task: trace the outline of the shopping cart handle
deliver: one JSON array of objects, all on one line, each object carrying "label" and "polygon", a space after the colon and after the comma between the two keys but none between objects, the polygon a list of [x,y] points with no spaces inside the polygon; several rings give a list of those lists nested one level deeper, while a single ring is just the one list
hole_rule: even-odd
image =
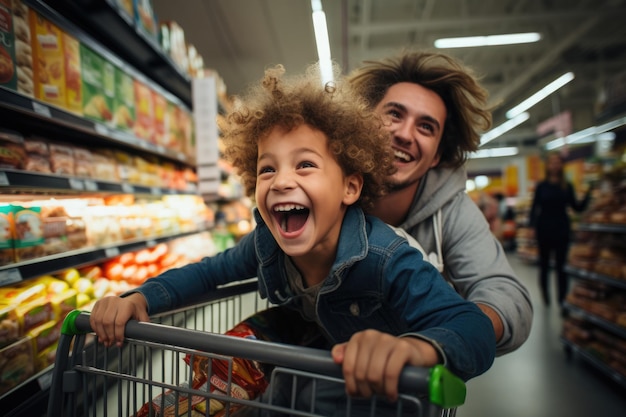
[{"label": "shopping cart handle", "polygon": [[[254,360],[287,368],[296,369],[338,378],[343,377],[340,365],[334,362],[329,351],[325,350],[243,338],[175,327],[152,323],[130,320],[125,326],[125,337],[149,342],[169,344],[199,351]],[[402,371],[399,381],[399,391],[406,394],[428,393],[431,402],[445,408],[458,407],[464,403],[466,391],[465,383],[440,364],[432,368],[408,366]],[[89,314],[76,310],[67,315],[62,328],[62,333],[68,335],[84,334],[92,331],[89,321]]]}]

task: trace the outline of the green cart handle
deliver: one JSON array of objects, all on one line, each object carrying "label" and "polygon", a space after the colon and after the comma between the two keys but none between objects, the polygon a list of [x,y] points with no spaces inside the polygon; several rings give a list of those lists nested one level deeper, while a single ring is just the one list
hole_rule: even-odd
[{"label": "green cart handle", "polygon": [[443,408],[453,408],[458,407],[464,404],[466,396],[466,386],[462,379],[459,378],[442,365],[436,365],[430,369],[430,376],[428,384],[429,394],[429,399],[431,403],[436,404]]}]

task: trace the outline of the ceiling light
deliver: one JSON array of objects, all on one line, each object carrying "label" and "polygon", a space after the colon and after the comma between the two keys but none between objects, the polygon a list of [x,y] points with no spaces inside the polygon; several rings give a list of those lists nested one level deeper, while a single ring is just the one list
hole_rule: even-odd
[{"label": "ceiling light", "polygon": [[574,79],[574,75],[571,71],[564,74],[516,106],[507,111],[506,116],[509,119],[514,117],[527,110],[548,96]]},{"label": "ceiling light", "polygon": [[605,140],[613,141],[616,135],[611,130],[621,126],[626,125],[626,116],[611,121],[599,126],[593,126],[574,133],[567,136],[558,138],[548,142],[545,146],[546,150],[552,150],[557,149],[568,144],[582,144]]},{"label": "ceiling light", "polygon": [[480,146],[484,145],[489,142],[507,132],[525,121],[529,119],[529,114],[526,112],[520,114],[515,117],[492,129],[481,136]]},{"label": "ceiling light", "polygon": [[320,71],[323,84],[333,81],[333,76],[331,56],[327,26],[325,14],[322,8],[321,0],[311,0],[312,13],[312,17],[317,48]]},{"label": "ceiling light", "polygon": [[435,40],[434,45],[437,48],[453,48],[476,47],[528,43],[536,42],[541,39],[541,34],[534,32],[529,33],[522,33],[498,35],[464,37],[448,38],[443,38]]},{"label": "ceiling light", "polygon": [[519,151],[518,147],[501,147],[497,148],[481,149],[475,152],[469,153],[469,158],[473,159],[493,157],[501,157],[518,155]]}]

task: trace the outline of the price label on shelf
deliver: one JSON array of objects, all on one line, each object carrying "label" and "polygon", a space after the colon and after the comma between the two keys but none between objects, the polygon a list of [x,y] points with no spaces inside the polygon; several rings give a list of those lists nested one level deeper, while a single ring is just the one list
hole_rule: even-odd
[{"label": "price label on shelf", "polygon": [[85,189],[88,191],[98,191],[98,186],[96,182],[92,180],[84,180]]},{"label": "price label on shelf", "polygon": [[16,268],[9,269],[0,271],[0,286],[8,285],[13,283],[20,282],[22,278],[20,271]]},{"label": "price label on shelf", "polygon": [[53,377],[53,371],[48,371],[50,372],[46,372],[37,378],[37,381],[41,390],[46,390],[50,388],[51,386],[52,381]]},{"label": "price label on shelf", "polygon": [[152,239],[150,239],[146,241],[145,244],[147,248],[151,248],[155,246],[156,246],[157,243],[156,240]]},{"label": "price label on shelf", "polygon": [[70,188],[73,190],[78,190],[80,191],[85,190],[85,185],[83,181],[78,179],[72,178],[70,178],[69,181]]},{"label": "price label on shelf", "polygon": [[111,247],[105,249],[105,256],[108,258],[116,257],[116,256],[120,255],[120,251],[118,247]]},{"label": "price label on shelf", "polygon": [[96,132],[104,136],[111,136],[110,131],[107,126],[97,123],[95,123],[94,126]]},{"label": "price label on shelf", "polygon": [[8,186],[10,185],[8,177],[6,174],[6,172],[0,172],[0,186]]},{"label": "price label on shelf", "polygon": [[130,194],[135,193],[135,187],[127,183],[122,183],[122,190],[124,193],[128,193]]},{"label": "price label on shelf", "polygon": [[51,112],[49,107],[38,102],[34,101],[33,100],[32,104],[34,112],[38,114],[46,117],[51,118]]},{"label": "price label on shelf", "polygon": [[162,194],[162,192],[160,188],[158,187],[151,187],[151,194],[155,196],[161,196]]}]

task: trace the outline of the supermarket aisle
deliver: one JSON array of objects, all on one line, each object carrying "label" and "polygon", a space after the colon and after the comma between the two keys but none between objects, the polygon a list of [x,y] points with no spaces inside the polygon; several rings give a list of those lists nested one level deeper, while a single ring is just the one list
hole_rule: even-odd
[{"label": "supermarket aisle", "polygon": [[457,417],[535,417],[562,416],[575,417],[624,415],[626,408],[626,390],[616,385],[608,378],[600,374],[575,356],[568,361],[559,339],[561,328],[560,310],[554,307],[546,308],[540,301],[536,267],[526,264],[511,253],[509,257],[511,263],[521,280],[528,286],[533,300],[535,314],[531,334],[527,342],[517,351],[496,359],[494,365],[487,373],[468,383],[466,404],[458,410]]}]

